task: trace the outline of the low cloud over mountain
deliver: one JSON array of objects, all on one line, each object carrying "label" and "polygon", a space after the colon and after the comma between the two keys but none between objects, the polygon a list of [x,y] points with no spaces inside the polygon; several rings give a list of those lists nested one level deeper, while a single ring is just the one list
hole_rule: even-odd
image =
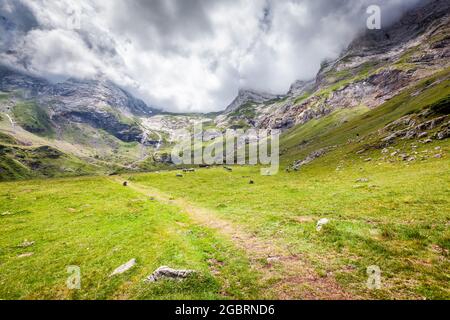
[{"label": "low cloud over mountain", "polygon": [[0,62],[58,82],[71,77],[88,79],[102,77],[114,82],[142,98],[150,105],[156,105],[171,111],[214,111],[223,109],[234,99],[239,88],[249,88],[275,94],[284,93],[296,79],[306,80],[314,77],[324,59],[337,57],[356,35],[364,30],[367,18],[366,9],[370,4],[379,4],[382,9],[383,26],[389,24],[408,9],[417,4],[419,0],[340,0],[240,1],[162,0],[147,1],[141,0],[85,1],[0,0]]}]

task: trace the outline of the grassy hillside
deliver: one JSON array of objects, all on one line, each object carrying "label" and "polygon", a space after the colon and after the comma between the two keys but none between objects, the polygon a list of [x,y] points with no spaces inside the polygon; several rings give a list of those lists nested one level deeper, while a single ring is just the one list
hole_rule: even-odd
[{"label": "grassy hillside", "polygon": [[324,118],[312,121],[304,125],[295,127],[284,134],[280,143],[283,150],[283,157],[285,161],[292,161],[305,156],[314,151],[324,147],[337,146],[344,147],[343,153],[350,152],[352,148],[357,148],[366,144],[380,139],[378,130],[408,114],[418,113],[422,110],[433,107],[434,104],[443,104],[447,106],[443,114],[450,114],[448,107],[448,100],[450,96],[450,81],[449,77],[450,71],[448,70],[422,81],[418,85],[399,94],[381,106],[372,110],[368,110],[363,107],[339,110]]},{"label": "grassy hillside", "polygon": [[0,134],[0,181],[7,181],[37,178],[62,177],[67,176],[77,176],[91,174],[102,171],[100,169],[81,160],[73,156],[64,153],[54,148],[48,146],[32,147],[23,146],[16,139],[9,135],[5,134]]},{"label": "grassy hillside", "polygon": [[32,101],[22,101],[14,106],[13,112],[14,116],[16,122],[20,125],[26,130],[41,136],[49,137],[53,136],[54,132],[52,126],[51,121],[46,111],[39,105]]}]

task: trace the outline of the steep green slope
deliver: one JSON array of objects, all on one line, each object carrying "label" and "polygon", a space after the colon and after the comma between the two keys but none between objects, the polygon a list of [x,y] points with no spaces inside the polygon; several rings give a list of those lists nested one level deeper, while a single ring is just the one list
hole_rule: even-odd
[{"label": "steep green slope", "polygon": [[16,122],[20,125],[26,130],[32,133],[42,136],[46,137],[50,137],[54,135],[54,130],[50,119],[46,111],[43,107],[32,101],[23,101],[16,104],[13,109],[13,114]]},{"label": "steep green slope", "polygon": [[101,172],[100,168],[89,164],[73,156],[64,153],[54,148],[48,146],[34,147],[29,147],[18,145],[14,138],[2,133],[0,144],[0,181],[6,181],[27,179],[86,175]]},{"label": "steep green slope", "polygon": [[[449,69],[420,82],[413,88],[406,90],[379,107],[368,111],[363,107],[337,111],[326,117],[309,122],[305,125],[298,126],[284,133],[281,140],[282,159],[286,162],[297,160],[316,150],[329,147],[339,147],[342,154],[350,152],[368,145],[378,146],[380,149],[384,144],[380,141],[387,136],[382,130],[387,125],[408,115],[417,114],[426,109],[430,109],[430,113],[422,122],[450,113],[448,107],[450,91]],[[437,112],[433,112],[437,107],[441,109]]]}]

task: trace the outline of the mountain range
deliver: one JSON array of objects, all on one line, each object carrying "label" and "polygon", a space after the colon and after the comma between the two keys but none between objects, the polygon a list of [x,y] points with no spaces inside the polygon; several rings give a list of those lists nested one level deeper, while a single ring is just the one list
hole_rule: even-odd
[{"label": "mountain range", "polygon": [[[382,30],[368,30],[357,38],[335,61],[324,61],[315,79],[296,81],[285,95],[276,95],[248,90],[240,90],[235,100],[220,114],[174,114],[166,113],[136,98],[116,84],[104,79],[86,80],[70,79],[61,83],[52,83],[47,80],[4,65],[0,69],[0,180],[105,173],[111,174],[123,170],[148,170],[170,166],[169,152],[173,142],[173,133],[176,129],[192,127],[194,123],[203,122],[206,127],[222,131],[229,128],[282,129],[286,164],[314,149],[306,147],[302,149],[299,145],[307,146],[312,141],[298,134],[314,122],[316,126],[338,127],[352,121],[352,116],[374,114],[406,94],[418,100],[432,90],[438,90],[430,103],[420,105],[421,110],[436,105],[439,111],[433,115],[415,119],[417,125],[444,116],[436,133],[442,140],[448,137],[450,55],[450,1],[433,0],[408,12],[390,27]],[[410,110],[406,110],[391,117],[384,114],[377,114],[385,126],[403,119]],[[362,125],[367,134],[393,135],[368,121]],[[425,136],[426,130],[419,130],[413,134]],[[401,100],[395,106],[400,110]],[[405,123],[402,129],[412,127]],[[327,148],[333,145],[319,144]]]}]

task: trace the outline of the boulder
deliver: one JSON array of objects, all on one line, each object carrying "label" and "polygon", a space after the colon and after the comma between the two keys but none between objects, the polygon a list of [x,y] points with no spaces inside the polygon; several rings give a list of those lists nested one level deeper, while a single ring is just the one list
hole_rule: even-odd
[{"label": "boulder", "polygon": [[136,264],[136,259],[133,259],[115,269],[113,272],[110,276],[111,277],[115,276],[116,275],[122,274],[134,267]]},{"label": "boulder", "polygon": [[18,246],[18,247],[23,248],[25,248],[33,246],[36,243],[33,241],[29,241],[25,240],[23,243]]},{"label": "boulder", "polygon": [[417,137],[420,139],[425,137],[429,134],[426,132],[422,132],[420,133],[419,133]]},{"label": "boulder", "polygon": [[165,278],[168,279],[183,279],[196,272],[192,270],[177,270],[170,268],[166,266],[163,266],[159,268],[144,280],[146,282],[155,282]]},{"label": "boulder", "polygon": [[327,225],[330,221],[330,220],[326,218],[322,218],[324,219],[319,220],[317,224],[316,229],[317,231],[321,231],[324,225]]},{"label": "boulder", "polygon": [[297,171],[302,167],[312,162],[316,159],[326,154],[331,148],[324,148],[315,151],[311,153],[303,160],[299,160],[293,163],[295,164],[292,165],[292,169],[296,171]]}]

